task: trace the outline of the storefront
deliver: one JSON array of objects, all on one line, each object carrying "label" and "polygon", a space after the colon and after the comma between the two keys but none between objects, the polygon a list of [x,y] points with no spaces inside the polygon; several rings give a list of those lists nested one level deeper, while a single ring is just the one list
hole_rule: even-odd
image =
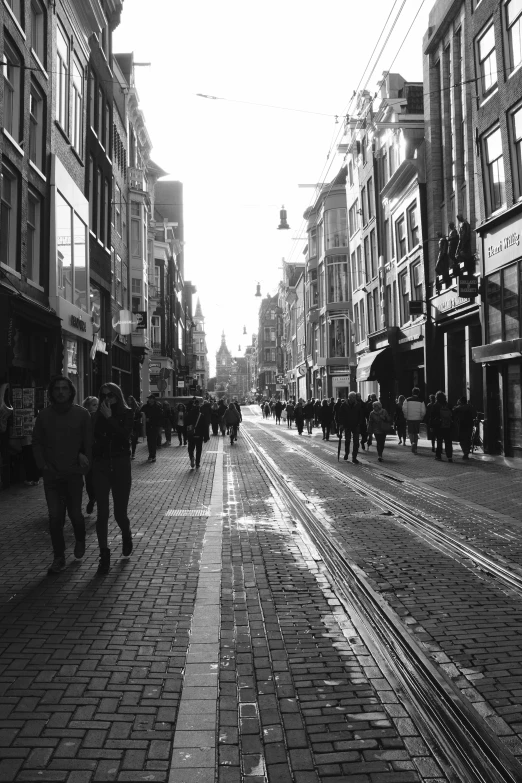
[{"label": "storefront", "polygon": [[483,343],[472,350],[472,356],[476,367],[482,370],[484,382],[484,442],[487,451],[513,457],[522,457],[522,347],[521,314],[522,236],[522,218],[518,207],[514,214],[506,220],[505,215],[481,228],[482,250],[484,281],[484,318]]}]

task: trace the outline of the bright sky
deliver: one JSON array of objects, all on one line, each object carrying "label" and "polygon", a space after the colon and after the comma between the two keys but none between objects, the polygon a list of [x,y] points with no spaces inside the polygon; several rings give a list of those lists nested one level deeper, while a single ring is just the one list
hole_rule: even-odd
[{"label": "bright sky", "polygon": [[[228,347],[234,355],[242,355],[256,329],[260,300],[254,297],[258,281],[263,295],[276,293],[282,258],[292,262],[302,258],[304,229],[303,213],[313,197],[313,190],[297,186],[331,180],[343,163],[334,149],[342,139],[342,123],[334,123],[347,112],[353,92],[366,86],[373,94],[384,70],[396,71],[409,81],[422,81],[422,42],[433,0],[281,0],[266,0],[258,5],[244,0],[125,0],[120,25],[114,34],[114,52],[134,52],[135,62],[150,62],[152,66],[136,68],[136,84],[153,146],[152,159],[175,179],[184,182],[185,250],[185,278],[195,283],[205,317],[211,376],[215,373],[215,356],[224,329]],[[289,231],[277,231],[282,203],[288,211]],[[241,101],[302,110],[288,111],[250,105]],[[210,100],[195,96],[199,92],[228,100]],[[402,6],[402,11],[386,44],[386,38]]]}]

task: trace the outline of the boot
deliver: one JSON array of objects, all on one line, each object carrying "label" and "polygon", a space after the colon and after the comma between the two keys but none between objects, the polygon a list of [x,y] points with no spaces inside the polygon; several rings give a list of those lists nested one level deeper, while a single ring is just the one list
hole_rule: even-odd
[{"label": "boot", "polygon": [[107,574],[110,569],[110,548],[105,548],[100,550],[100,560],[99,565],[97,571],[98,574]]}]

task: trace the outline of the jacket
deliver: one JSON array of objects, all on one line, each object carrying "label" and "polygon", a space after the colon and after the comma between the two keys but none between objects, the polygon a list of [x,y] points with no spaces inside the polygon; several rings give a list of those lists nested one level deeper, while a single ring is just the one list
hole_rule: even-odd
[{"label": "jacket", "polygon": [[88,469],[81,469],[78,458],[80,453],[84,454],[91,463],[92,441],[92,432],[91,417],[86,408],[73,404],[65,410],[59,410],[55,404],[41,410],[36,419],[32,437],[33,452],[37,466],[44,471],[44,466],[48,466],[60,474],[65,475],[86,473]]},{"label": "jacket", "polygon": [[361,426],[364,414],[361,404],[358,402],[353,403],[347,402],[343,402],[337,411],[336,420],[338,425],[353,430],[359,430]]},{"label": "jacket", "polygon": [[113,457],[130,456],[130,438],[132,433],[134,416],[132,409],[123,409],[117,415],[113,414],[110,418],[105,418],[101,412],[96,413],[93,420],[93,435],[94,439],[93,448],[93,456],[94,460],[105,459],[109,459]]},{"label": "jacket", "polygon": [[405,419],[409,421],[422,421],[426,414],[426,406],[424,402],[420,400],[420,398],[416,396],[408,397],[403,404],[403,411]]}]

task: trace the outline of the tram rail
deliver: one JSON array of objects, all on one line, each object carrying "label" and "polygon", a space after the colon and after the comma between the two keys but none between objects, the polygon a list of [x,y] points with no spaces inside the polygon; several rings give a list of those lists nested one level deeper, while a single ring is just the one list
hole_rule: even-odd
[{"label": "tram rail", "polygon": [[[428,732],[435,750],[465,783],[519,783],[522,779],[522,766],[493,732],[451,681],[428,657],[415,639],[410,636],[396,615],[377,591],[373,589],[363,570],[349,559],[345,551],[332,541],[322,521],[272,459],[243,426],[241,432],[252,451],[257,457],[260,465],[293,517],[298,522],[317,550],[329,572],[337,593],[349,606],[354,606],[370,636],[404,689]],[[403,517],[407,512],[409,525],[414,529],[418,528],[419,520],[393,498],[387,498],[360,480],[347,476],[327,462],[299,447],[294,447],[299,453],[338,478],[353,489],[363,493],[381,507]],[[453,550],[454,546],[441,535],[438,540],[437,546],[444,545]],[[288,445],[287,441],[276,434],[268,432],[274,437]],[[510,574],[503,574],[502,569],[499,577],[504,581]],[[462,554],[463,542],[459,541],[459,553]],[[475,550],[470,548],[469,558]]]}]

